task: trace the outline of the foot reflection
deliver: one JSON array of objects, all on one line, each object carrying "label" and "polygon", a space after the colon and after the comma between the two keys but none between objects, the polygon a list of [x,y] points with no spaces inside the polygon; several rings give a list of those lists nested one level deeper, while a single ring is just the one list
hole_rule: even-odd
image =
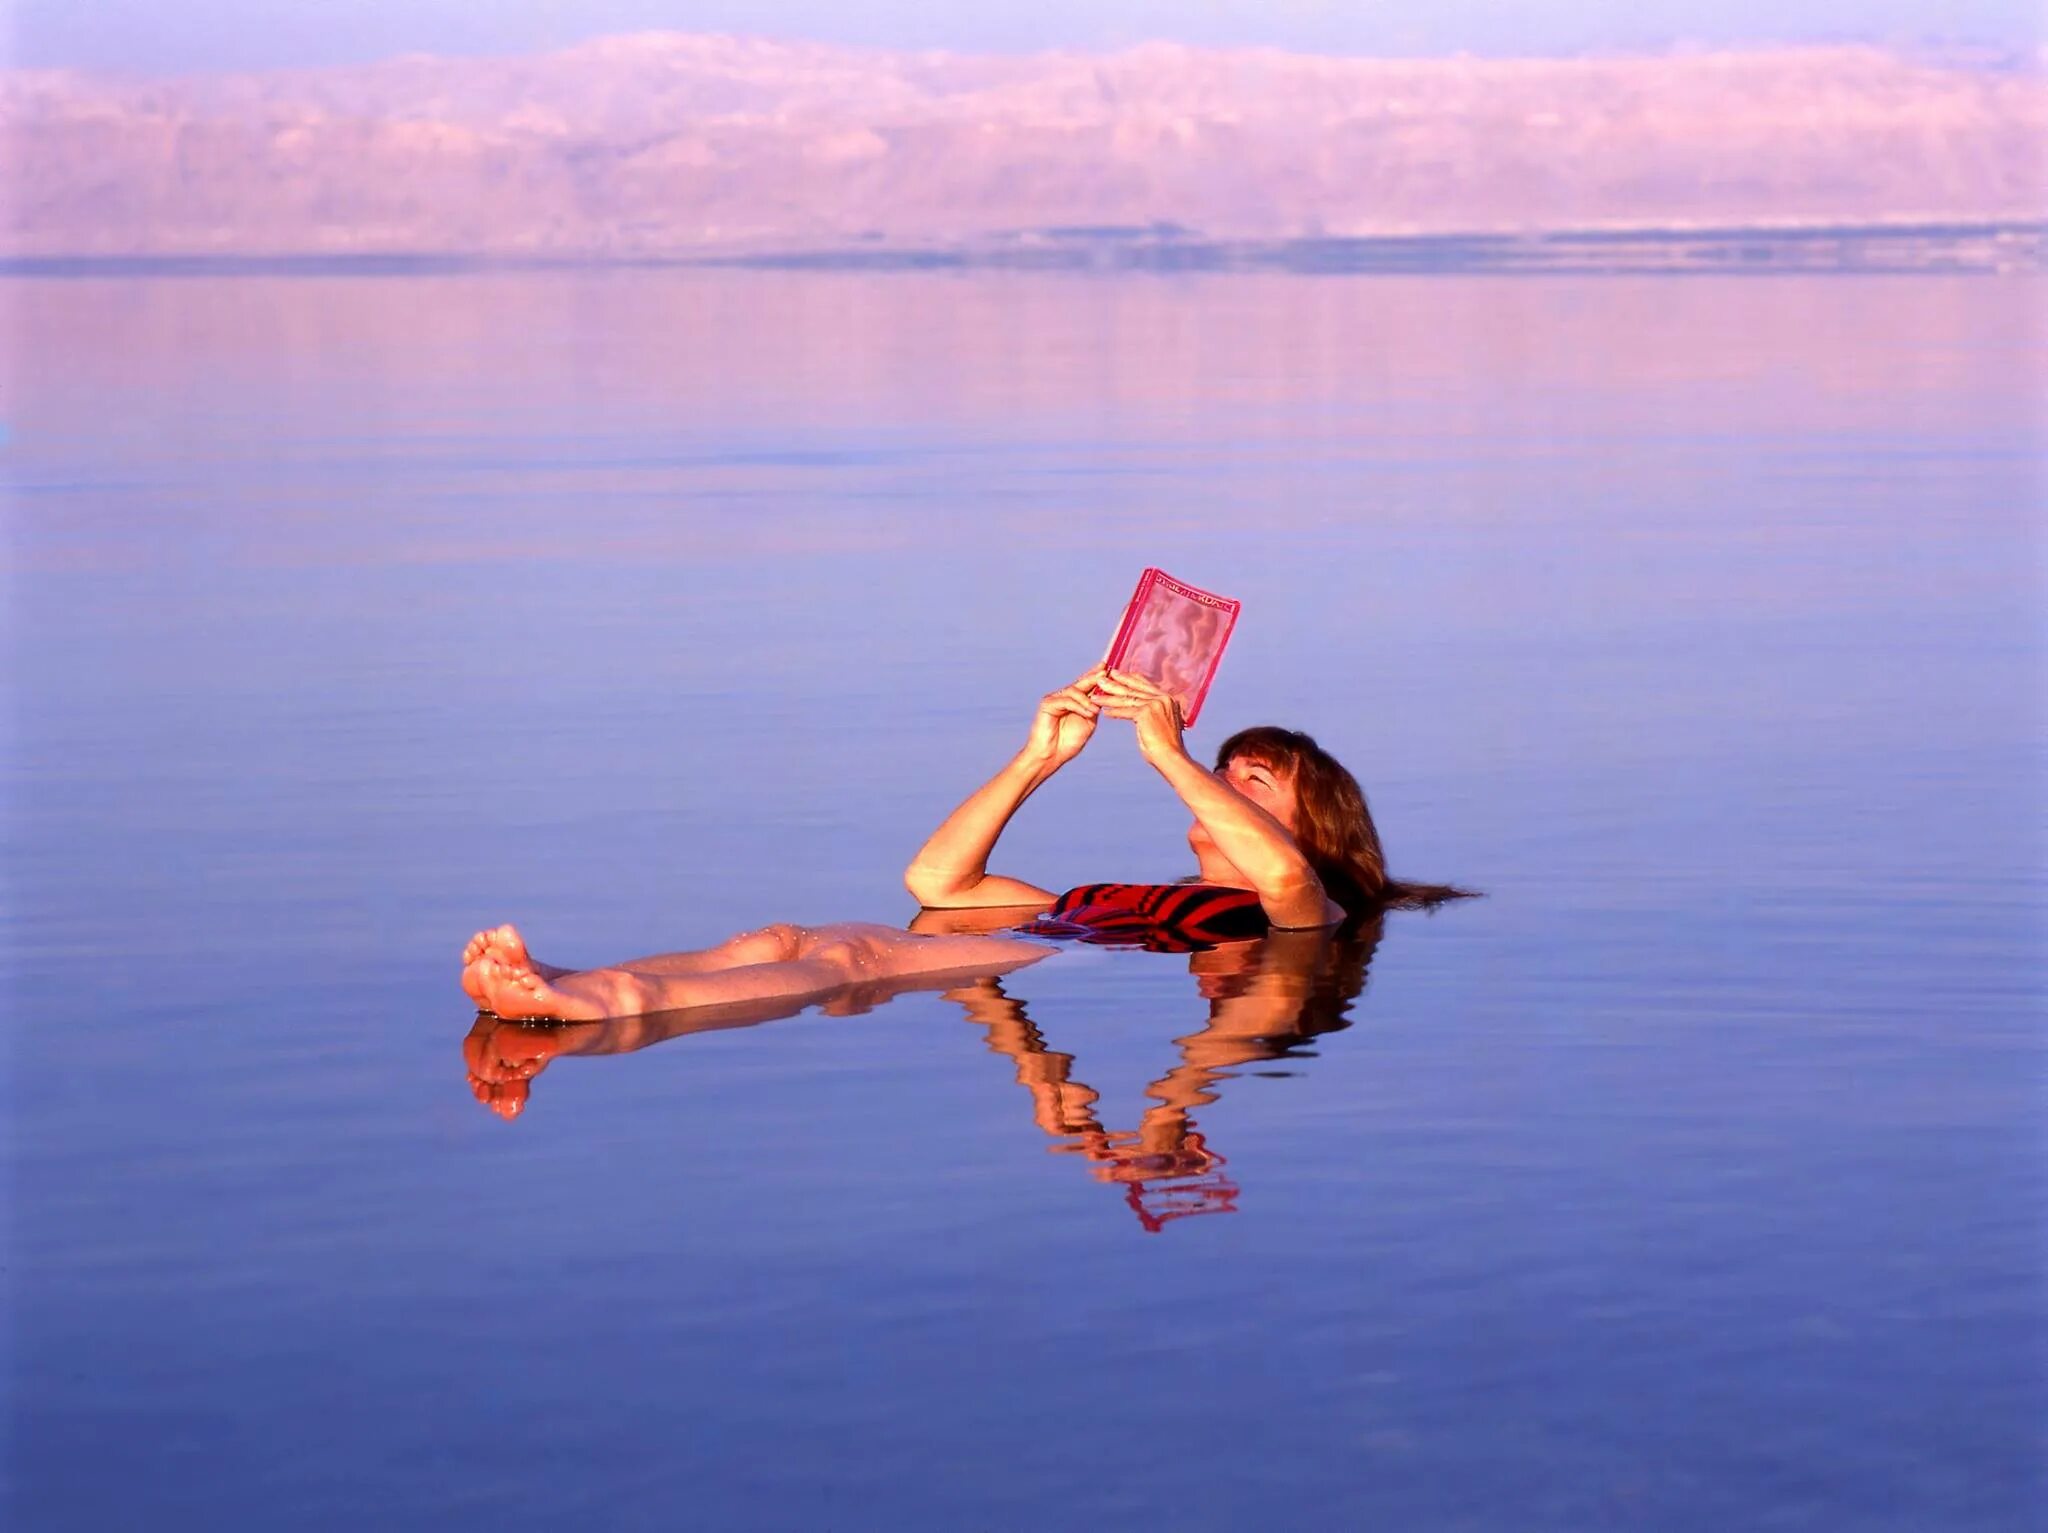
[{"label": "foot reflection", "polygon": [[1205,1015],[1200,1025],[1172,1040],[1178,1058],[1143,1090],[1149,1103],[1135,1127],[1111,1129],[1098,1116],[1099,1093],[1075,1074],[1075,1056],[1053,1048],[1001,976],[899,977],[816,995],[589,1022],[531,1024],[480,1012],[462,1045],[470,1086],[477,1101],[509,1122],[526,1111],[536,1078],[559,1056],[629,1053],[683,1035],[751,1026],[817,1007],[832,1015],[859,1015],[911,990],[939,990],[985,1032],[988,1049],[1011,1060],[1037,1128],[1053,1142],[1048,1148],[1084,1163],[1096,1181],[1119,1188],[1144,1230],[1156,1233],[1178,1219],[1236,1211],[1241,1189],[1196,1124],[1195,1109],[1208,1107],[1242,1067],[1298,1056],[1311,1039],[1349,1027],[1349,1011],[1362,990],[1382,929],[1377,920],[1349,932],[1289,931],[1190,953],[1186,961]]},{"label": "foot reflection", "polygon": [[600,1024],[529,1025],[480,1012],[462,1046],[471,1088],[477,1100],[508,1121],[519,1116],[529,1101],[532,1080],[560,1053],[587,1052],[588,1035],[600,1030]]}]

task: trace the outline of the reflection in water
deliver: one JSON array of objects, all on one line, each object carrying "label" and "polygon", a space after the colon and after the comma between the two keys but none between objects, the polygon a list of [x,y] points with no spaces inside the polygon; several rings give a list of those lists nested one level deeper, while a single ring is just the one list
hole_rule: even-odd
[{"label": "reflection in water", "polygon": [[1034,1119],[1060,1152],[1084,1155],[1098,1180],[1124,1186],[1129,1205],[1147,1231],[1157,1232],[1173,1219],[1235,1210],[1239,1186],[1221,1170],[1226,1161],[1200,1133],[1192,1110],[1217,1101],[1217,1085],[1241,1065],[1289,1057],[1307,1040],[1348,1026],[1347,1010],[1362,989],[1383,925],[1374,921],[1339,935],[1323,931],[1287,931],[1191,953],[1188,966],[1209,1012],[1202,1027],[1175,1039],[1180,1061],[1145,1088],[1150,1105],[1134,1130],[1107,1130],[1094,1111],[1100,1094],[1074,1076],[1075,1056],[1049,1048],[1043,1033],[997,979],[983,979],[948,993],[988,1032],[989,1047],[1016,1063],[1018,1081],[1032,1095]]},{"label": "reflection in water", "polygon": [[821,997],[818,992],[587,1022],[520,1021],[480,1011],[463,1045],[471,1088],[478,1101],[508,1120],[519,1117],[530,1100],[532,1082],[557,1056],[626,1054],[682,1036],[745,1027],[793,1016],[814,1006],[828,1016],[858,1016],[903,993],[944,989],[960,982],[958,972],[947,975],[910,975],[846,985]]},{"label": "reflection in water", "polygon": [[[18,397],[16,448],[32,451],[98,421],[89,439],[100,461],[133,445],[145,427],[174,440],[247,452],[246,411],[296,409],[323,429],[263,440],[265,451],[331,450],[365,426],[360,445],[414,441],[454,471],[603,468],[639,479],[679,465],[647,452],[635,434],[653,428],[741,427],[740,446],[831,427],[916,423],[1030,436],[1044,430],[1209,443],[1224,416],[1239,439],[1249,417],[1267,433],[1326,435],[1408,456],[1427,437],[1496,442],[1500,430],[1546,432],[1596,400],[1601,427],[1780,432],[1790,406],[1810,433],[1895,425],[1903,418],[1946,427],[2030,421],[2031,351],[2016,340],[2030,308],[2024,282],[1886,277],[1384,277],[1356,283],[1246,274],[1119,282],[994,272],[924,280],[885,275],[627,269],[399,281],[363,276],[138,280],[12,279],[0,292],[12,330],[7,360],[39,385]],[[1286,521],[1294,512],[1276,496],[1265,509]]]},{"label": "reflection in water", "polygon": [[815,1003],[829,1016],[859,1015],[906,991],[939,989],[987,1032],[988,1048],[1015,1063],[1017,1081],[1031,1095],[1033,1119],[1058,1153],[1082,1156],[1099,1182],[1123,1187],[1128,1204],[1147,1232],[1158,1232],[1176,1218],[1235,1211],[1240,1188],[1199,1129],[1193,1111],[1217,1101],[1219,1084],[1244,1065],[1293,1057],[1307,1040],[1345,1028],[1384,927],[1376,920],[1340,933],[1316,930],[1274,932],[1255,940],[1200,950],[1188,955],[1188,967],[1208,1012],[1200,1027],[1174,1039],[1179,1061],[1145,1088],[1150,1105],[1133,1129],[1109,1129],[1095,1112],[1101,1094],[1075,1075],[1075,1055],[1056,1050],[1001,978],[902,979],[847,987],[821,1003],[805,998],[573,1024],[529,1024],[480,1013],[463,1046],[476,1099],[509,1120],[524,1112],[535,1079],[557,1056],[627,1053],[685,1035],[748,1026],[796,1014]]}]

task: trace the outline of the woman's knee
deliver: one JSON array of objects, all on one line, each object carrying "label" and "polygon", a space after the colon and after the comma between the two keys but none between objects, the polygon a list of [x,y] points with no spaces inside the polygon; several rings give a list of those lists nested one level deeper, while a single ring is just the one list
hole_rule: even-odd
[{"label": "woman's knee", "polygon": [[746,964],[788,961],[800,957],[809,935],[805,929],[791,923],[775,923],[757,930],[740,934],[728,940],[723,948],[730,958]]},{"label": "woman's knee", "polygon": [[896,944],[909,936],[898,929],[871,923],[844,922],[808,929],[797,928],[800,934],[795,957],[808,958],[838,954],[843,956],[862,953],[876,956],[891,951]]},{"label": "woman's knee", "polygon": [[816,934],[804,947],[802,957],[832,965],[850,980],[873,978],[889,972],[895,948],[886,940],[867,933],[841,930],[837,932]]}]

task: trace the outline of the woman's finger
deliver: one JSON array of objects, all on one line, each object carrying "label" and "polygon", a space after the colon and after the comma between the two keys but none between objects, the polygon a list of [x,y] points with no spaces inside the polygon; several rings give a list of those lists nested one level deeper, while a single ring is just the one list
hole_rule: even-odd
[{"label": "woman's finger", "polygon": [[1130,707],[1164,707],[1172,705],[1172,698],[1131,692],[1105,693],[1102,701]]},{"label": "woman's finger", "polygon": [[1109,676],[1117,682],[1132,689],[1151,696],[1165,696],[1164,690],[1148,678],[1134,672],[1110,671]]},{"label": "woman's finger", "polygon": [[1103,695],[1131,701],[1152,701],[1160,695],[1155,692],[1107,678],[1100,686]]}]

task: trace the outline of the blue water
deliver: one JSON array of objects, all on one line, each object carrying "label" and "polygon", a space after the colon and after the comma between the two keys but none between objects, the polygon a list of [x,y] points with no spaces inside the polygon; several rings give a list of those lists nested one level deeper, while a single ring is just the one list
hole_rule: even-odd
[{"label": "blue water", "polygon": [[[653,273],[7,281],[8,916],[8,1527],[964,1528],[2025,1529],[2048,1514],[2042,1047],[2042,293],[2038,278],[1147,278]],[[1365,781],[1396,873],[1478,886],[1486,900],[1390,920],[1315,1011],[1284,964],[1221,980],[1184,956],[1071,950],[999,983],[554,1057],[511,1122],[472,1096],[454,956],[477,925],[517,919],[543,957],[578,964],[703,943],[766,920],[909,919],[899,869],[933,823],[1020,742],[1035,698],[1093,662],[1145,564],[1243,599],[1246,610],[1193,746],[1268,719],[1312,730]],[[1109,726],[1006,837],[996,868],[1049,885],[1186,873],[1185,812]],[[1200,1165],[1135,1184],[1105,1155],[1175,1083],[1194,1089]],[[1246,995],[1277,1019],[1244,1049]]]}]

